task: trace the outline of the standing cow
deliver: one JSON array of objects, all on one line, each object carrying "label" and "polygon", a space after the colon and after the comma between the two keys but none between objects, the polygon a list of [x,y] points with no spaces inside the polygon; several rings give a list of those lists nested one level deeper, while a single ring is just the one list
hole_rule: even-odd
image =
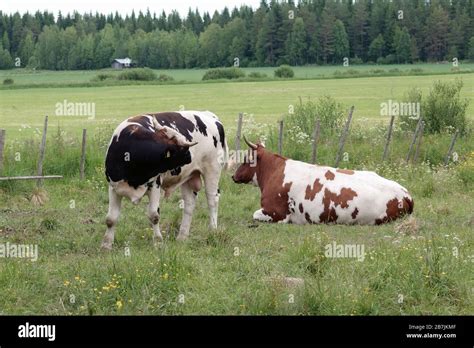
[{"label": "standing cow", "polygon": [[254,144],[249,142],[244,138],[247,144],[252,150],[249,154],[257,157],[250,162],[257,164],[242,163],[232,178],[237,183],[253,183],[261,189],[261,208],[254,213],[253,218],[261,221],[302,224],[309,223],[327,223],[376,225],[388,222],[413,211],[413,201],[407,190],[396,182],[381,177],[373,172],[348,170],[308,164],[303,162],[292,160],[267,151],[262,144]]},{"label": "standing cow", "polygon": [[120,124],[114,132],[107,151],[105,166],[106,177],[109,183],[109,208],[106,220],[107,229],[102,244],[103,249],[112,249],[115,227],[120,213],[121,201],[124,196],[137,205],[145,193],[149,198],[148,215],[153,227],[153,236],[155,241],[162,241],[159,225],[160,212],[159,205],[161,188],[167,197],[179,186],[185,206],[177,240],[185,240],[188,236],[197,194],[201,187],[203,177],[210,215],[210,228],[217,228],[217,220],[219,192],[218,186],[222,167],[221,159],[226,157],[227,147],[224,129],[217,116],[210,112],[189,111],[144,114],[129,118]]}]

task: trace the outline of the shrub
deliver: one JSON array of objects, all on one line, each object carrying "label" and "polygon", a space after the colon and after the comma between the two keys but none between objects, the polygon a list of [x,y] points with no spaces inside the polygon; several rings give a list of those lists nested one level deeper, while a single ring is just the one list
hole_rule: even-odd
[{"label": "shrub", "polygon": [[248,77],[251,78],[265,78],[268,76],[264,73],[256,72],[253,72],[249,73]]},{"label": "shrub", "polygon": [[355,57],[350,59],[350,64],[353,65],[360,65],[364,63],[362,59],[358,57]]},{"label": "shrub", "polygon": [[422,73],[423,71],[423,69],[421,68],[413,68],[409,70],[411,71],[409,72],[417,74],[418,73]]},{"label": "shrub", "polygon": [[378,69],[371,69],[369,72],[372,74],[381,74],[385,73],[385,70],[384,69],[380,69],[376,68]]},{"label": "shrub", "polygon": [[474,184],[474,152],[471,152],[467,157],[465,161],[463,161],[460,165],[456,166],[456,173],[458,178],[466,185],[470,185]]},{"label": "shrub", "polygon": [[111,74],[102,73],[98,73],[96,77],[98,81],[103,81],[107,79],[111,79],[115,77]]},{"label": "shrub", "polygon": [[274,71],[274,75],[275,77],[284,78],[293,78],[294,76],[294,72],[292,68],[290,66],[286,65],[282,65]]},{"label": "shrub", "polygon": [[6,78],[8,79],[4,79],[3,82],[4,85],[12,85],[14,82],[14,80],[10,78]]},{"label": "shrub", "polygon": [[[466,111],[469,103],[467,99],[462,99],[460,94],[463,86],[462,80],[457,79],[451,83],[439,81],[435,82],[428,96],[423,98],[421,91],[415,88],[409,91],[405,99],[409,102],[417,102],[421,103],[421,113],[425,123],[424,132],[429,133],[440,133],[446,130],[458,129],[462,135],[466,130]],[[408,116],[400,116],[402,123],[402,127],[414,130],[417,120],[412,119]]]},{"label": "shrub", "polygon": [[343,73],[343,75],[358,75],[359,73],[359,71],[355,69],[350,68],[346,70]]},{"label": "shrub", "polygon": [[398,63],[398,59],[396,55],[394,54],[390,54],[386,56],[387,65],[388,64],[396,64]]},{"label": "shrub", "polygon": [[227,79],[235,79],[245,77],[245,72],[239,68],[235,67],[230,67],[232,68],[218,68],[207,70],[202,79],[203,80]]},{"label": "shrub", "polygon": [[126,70],[122,72],[118,75],[118,79],[121,80],[129,80],[146,81],[150,81],[158,79],[154,71],[149,68],[135,68],[137,69],[132,69]]},{"label": "shrub", "polygon": [[164,82],[168,81],[172,81],[175,79],[171,76],[166,74],[160,74],[158,78],[159,81],[164,81]]},{"label": "shrub", "polygon": [[321,133],[330,134],[340,127],[344,121],[345,113],[343,106],[330,96],[322,96],[316,102],[309,100],[299,105],[295,108],[294,113],[287,116],[287,129],[295,128],[311,137],[313,132],[316,118],[320,119],[320,129]]}]

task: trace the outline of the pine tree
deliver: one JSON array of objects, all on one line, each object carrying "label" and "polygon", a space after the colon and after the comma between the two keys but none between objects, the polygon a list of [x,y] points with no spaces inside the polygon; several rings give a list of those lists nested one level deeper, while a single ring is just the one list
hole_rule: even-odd
[{"label": "pine tree", "polygon": [[434,7],[427,21],[425,28],[425,34],[424,49],[428,60],[443,60],[447,52],[448,44],[447,40],[448,36],[449,22],[448,16],[445,10],[438,5]]},{"label": "pine tree", "polygon": [[381,58],[384,56],[385,44],[382,34],[379,34],[371,43],[369,47],[368,57],[374,62],[377,62],[377,59]]},{"label": "pine tree", "polygon": [[333,62],[337,63],[341,63],[345,57],[349,57],[349,43],[348,36],[345,29],[344,23],[340,20],[336,20],[334,30],[334,60]]},{"label": "pine tree", "polygon": [[398,63],[406,63],[411,61],[411,40],[410,36],[406,27],[402,29],[397,27],[394,38],[395,53],[396,53]]},{"label": "pine tree", "polygon": [[9,69],[13,67],[13,61],[11,56],[8,50],[4,49],[1,43],[0,44],[0,69]]},{"label": "pine tree", "polygon": [[469,44],[468,57],[471,61],[474,61],[474,36],[469,40]]},{"label": "pine tree", "polygon": [[28,63],[31,56],[32,57],[34,53],[34,44],[32,31],[28,30],[24,39],[21,41],[19,49],[19,55],[21,62],[21,67],[25,67]]},{"label": "pine tree", "polygon": [[295,18],[292,29],[286,41],[285,46],[285,50],[286,54],[285,57],[288,63],[292,65],[302,65],[306,63],[307,41],[305,27],[303,18]]},{"label": "pine tree", "polygon": [[329,11],[326,6],[322,13],[321,17],[321,23],[320,28],[318,34],[320,50],[321,58],[324,63],[329,63],[327,62],[331,60],[335,50],[334,45],[335,23],[335,17]]}]

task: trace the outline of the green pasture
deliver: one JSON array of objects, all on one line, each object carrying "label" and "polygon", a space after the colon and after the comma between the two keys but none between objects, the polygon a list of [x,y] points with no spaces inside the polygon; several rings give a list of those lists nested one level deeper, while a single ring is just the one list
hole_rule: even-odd
[{"label": "green pasture", "polygon": [[[442,164],[452,136],[448,133],[424,135],[417,163],[406,164],[404,159],[411,141],[411,133],[402,131],[396,122],[388,161],[381,162],[388,118],[380,116],[380,103],[401,98],[408,89],[419,86],[426,94],[435,80],[451,80],[458,77],[464,80],[463,96],[470,100],[467,115],[471,123],[474,118],[474,74],[448,75],[450,66],[431,65],[440,75],[272,81],[81,87],[67,86],[78,81],[88,82],[98,72],[40,72],[35,75],[20,71],[0,72],[0,80],[10,76],[25,88],[0,88],[0,128],[6,128],[5,162],[2,175],[30,175],[35,173],[44,115],[50,115],[45,159],[44,173],[65,175],[61,181],[46,181],[43,190],[37,190],[33,181],[0,181],[0,243],[33,244],[38,245],[38,261],[0,257],[0,314],[93,315],[97,314],[340,315],[472,315],[474,311],[474,214],[474,144],[471,131],[458,139],[455,146],[456,158],[446,167]],[[230,147],[234,142],[237,114],[244,111],[244,133],[253,138],[266,134],[268,149],[276,150],[276,121],[302,98],[317,98],[325,94],[333,96],[347,107],[355,105],[354,122],[345,147],[348,157],[341,162],[341,167],[372,170],[405,186],[414,198],[414,214],[382,226],[290,225],[257,223],[251,220],[253,212],[260,208],[260,191],[251,185],[236,185],[231,181],[232,169],[222,173],[218,230],[208,229],[208,214],[203,192],[199,193],[189,241],[181,242],[175,240],[182,214],[179,192],[161,201],[161,228],[165,236],[164,242],[156,248],[152,245],[152,231],[146,213],[147,197],[137,207],[125,200],[112,253],[99,250],[104,231],[108,201],[104,167],[105,150],[113,130],[122,119],[142,112],[184,109],[212,110],[223,120]],[[365,259],[326,257],[324,248],[331,243],[364,245]],[[95,103],[96,117],[55,115],[56,103],[64,102]],[[285,134],[284,153],[301,160],[309,160],[311,145],[289,131]],[[320,140],[317,163],[333,165],[338,142],[338,133]],[[78,180],[81,128],[88,128],[86,180]],[[169,71],[177,79],[199,80],[203,70]],[[321,74],[313,67],[296,69],[297,76],[304,78],[304,74]],[[35,82],[60,84],[55,87],[30,88]],[[303,285],[287,282],[287,278],[297,278]],[[328,74],[337,67],[321,68]]]}]

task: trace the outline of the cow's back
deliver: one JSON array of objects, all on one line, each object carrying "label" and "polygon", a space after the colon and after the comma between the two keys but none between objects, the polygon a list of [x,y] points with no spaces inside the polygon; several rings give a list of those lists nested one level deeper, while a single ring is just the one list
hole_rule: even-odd
[{"label": "cow's back", "polygon": [[407,190],[396,182],[384,178],[373,172],[367,171],[358,171],[338,169],[330,167],[312,165],[297,161],[288,160],[286,164],[284,183],[292,182],[288,195],[290,200],[295,201],[295,208],[289,219],[295,223],[321,223],[330,222],[348,224],[379,224],[396,218],[407,212],[411,213],[413,206],[413,201]]}]

